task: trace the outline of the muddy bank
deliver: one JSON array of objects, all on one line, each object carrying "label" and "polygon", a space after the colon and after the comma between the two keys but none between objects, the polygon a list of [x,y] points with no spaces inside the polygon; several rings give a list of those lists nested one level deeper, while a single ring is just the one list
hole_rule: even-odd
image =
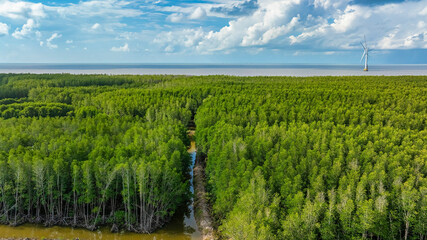
[{"label": "muddy bank", "polygon": [[213,223],[212,219],[210,215],[210,210],[207,198],[207,195],[205,187],[205,173],[204,171],[206,155],[202,153],[197,153],[195,165],[193,171],[194,177],[194,181],[195,197],[194,204],[196,215],[195,213],[196,220],[198,224],[199,230],[202,232],[203,240],[209,240],[217,238],[215,231],[213,227]]},{"label": "muddy bank", "polygon": [[201,232],[202,238],[204,240],[216,239],[213,233],[214,233],[210,216],[209,206],[206,197],[206,193],[204,183],[204,165],[203,163],[206,156],[202,153],[197,153],[196,144],[194,139],[195,133],[195,126],[189,127],[188,133],[191,143],[188,152],[191,154],[195,154],[195,159],[193,159],[193,168],[191,182],[191,191],[194,195],[193,202],[193,210],[195,218],[199,231]]}]

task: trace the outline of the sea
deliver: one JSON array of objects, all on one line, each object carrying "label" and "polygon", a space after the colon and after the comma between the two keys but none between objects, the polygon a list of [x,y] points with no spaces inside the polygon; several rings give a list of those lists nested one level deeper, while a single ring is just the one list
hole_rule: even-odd
[{"label": "sea", "polygon": [[161,75],[165,74],[178,75],[221,75],[244,76],[372,76],[390,76],[413,75],[427,75],[427,64],[405,65],[369,65],[369,71],[363,71],[363,65],[348,65],[304,64],[79,64],[23,63],[0,63],[0,73],[59,73],[82,74],[108,74],[112,75],[127,74],[135,75],[138,74]]}]

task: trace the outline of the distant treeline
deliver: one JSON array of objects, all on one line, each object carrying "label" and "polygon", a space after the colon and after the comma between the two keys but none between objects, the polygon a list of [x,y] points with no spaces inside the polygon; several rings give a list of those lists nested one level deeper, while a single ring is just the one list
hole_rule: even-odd
[{"label": "distant treeline", "polygon": [[427,130],[427,76],[371,77],[319,77],[297,78],[290,77],[158,76],[60,75],[24,75],[5,74],[0,76],[0,221],[10,224],[29,222],[82,226],[92,229],[101,224],[108,224],[139,232],[150,232],[163,225],[190,196],[188,181],[189,156],[186,152],[187,144],[186,125],[195,116],[198,153],[206,155],[207,188],[214,218],[222,238],[238,239],[427,239]]}]

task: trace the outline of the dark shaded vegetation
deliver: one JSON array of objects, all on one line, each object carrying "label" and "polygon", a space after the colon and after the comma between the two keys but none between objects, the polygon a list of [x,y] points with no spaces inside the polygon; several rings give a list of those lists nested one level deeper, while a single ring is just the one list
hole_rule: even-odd
[{"label": "dark shaded vegetation", "polygon": [[189,156],[186,152],[187,145],[186,126],[195,114],[197,152],[207,155],[206,170],[207,188],[212,206],[212,214],[222,236],[234,239],[425,239],[427,230],[427,170],[426,161],[427,77],[312,77],[308,78],[258,77],[251,78],[218,76],[196,77],[170,76],[44,75],[3,75],[0,80],[0,222],[12,224],[27,222],[81,226],[93,229],[102,223],[140,232],[150,232],[167,222],[179,206],[189,198],[188,179]]}]

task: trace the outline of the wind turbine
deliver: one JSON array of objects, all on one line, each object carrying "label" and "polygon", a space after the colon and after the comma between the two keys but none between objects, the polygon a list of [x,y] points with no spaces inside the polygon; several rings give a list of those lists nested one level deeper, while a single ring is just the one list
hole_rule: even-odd
[{"label": "wind turbine", "polygon": [[360,42],[364,50],[364,52],[362,56],[360,61],[362,61],[364,57],[365,59],[365,64],[364,71],[368,71],[368,52],[369,50],[366,42],[366,38],[364,35],[364,42]]}]

